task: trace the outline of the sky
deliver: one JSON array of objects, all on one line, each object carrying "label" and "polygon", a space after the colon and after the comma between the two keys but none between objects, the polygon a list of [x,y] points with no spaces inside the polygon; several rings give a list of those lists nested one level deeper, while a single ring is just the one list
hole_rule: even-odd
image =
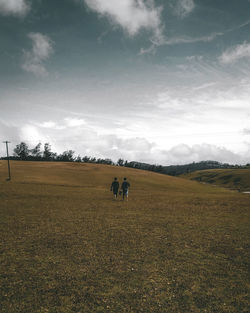
[{"label": "sky", "polygon": [[[71,149],[75,151],[75,155],[109,158],[115,161],[119,158],[135,161],[166,165],[212,160],[234,164],[245,164],[250,162],[250,0],[243,0],[0,0],[0,141],[11,141],[10,152],[23,140],[32,148],[38,143],[50,142],[52,151],[59,153]],[[5,156],[5,145],[0,143],[0,156]]]}]

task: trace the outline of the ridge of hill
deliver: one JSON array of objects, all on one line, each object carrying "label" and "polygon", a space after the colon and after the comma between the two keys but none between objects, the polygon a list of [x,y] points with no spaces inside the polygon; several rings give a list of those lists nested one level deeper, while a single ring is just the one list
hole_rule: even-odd
[{"label": "ridge of hill", "polygon": [[[209,160],[179,165],[171,165],[165,166],[157,164],[151,164],[143,162],[135,161],[126,161],[122,159],[118,159],[116,163],[109,159],[104,159],[86,156],[81,159],[80,154],[77,158],[73,156],[74,152],[71,150],[69,150],[58,156],[56,153],[51,153],[50,157],[47,158],[40,155],[38,156],[26,155],[28,156],[10,156],[9,159],[13,161],[23,161],[52,162],[68,162],[72,163],[77,162],[77,163],[98,164],[116,165],[118,166],[138,169],[151,171],[172,176],[178,176],[183,174],[206,169],[221,169],[250,168],[250,164],[243,165],[223,163],[216,161]],[[7,160],[7,157],[2,157],[0,160]]]},{"label": "ridge of hill", "polygon": [[[50,162],[28,161],[11,161],[11,173],[13,183],[30,184],[39,184],[87,188],[100,188],[104,190],[108,190],[114,177],[117,176],[120,182],[122,181],[123,177],[127,177],[133,187],[131,190],[132,194],[136,190],[156,190],[167,190],[176,193],[180,192],[184,194],[188,192],[195,193],[204,193],[204,188],[209,192],[209,186],[203,186],[192,181],[179,177],[175,177],[155,172],[134,168],[119,166],[88,163],[62,162]],[[0,176],[4,177],[3,173],[5,172],[7,177],[7,161],[0,161]],[[218,192],[222,192],[220,189]]]},{"label": "ridge of hill", "polygon": [[222,163],[215,161],[208,160],[206,161],[194,162],[192,163],[180,165],[168,165],[170,166],[155,165],[134,161],[126,163],[125,164],[124,166],[147,170],[173,176],[178,176],[186,173],[190,173],[195,171],[209,169],[222,169],[243,168],[250,168],[249,164],[242,166],[244,165],[231,165],[227,163]]},{"label": "ridge of hill", "polygon": [[250,168],[242,169],[214,169],[197,171],[181,175],[181,177],[200,182],[207,183],[223,187],[234,189],[241,191],[250,191]]},{"label": "ridge of hill", "polygon": [[[29,184],[27,185],[38,184],[85,188],[99,188],[103,190],[109,190],[112,181],[115,176],[122,182],[123,178],[127,177],[133,187],[131,189],[131,193],[146,191],[162,191],[167,190],[174,193],[179,192],[203,192],[204,186],[201,186],[195,182],[185,180],[185,179],[174,177],[136,168],[87,163],[63,162],[49,162],[27,161],[11,161],[11,172],[12,177],[11,182],[18,184]],[[4,178],[4,171],[7,178],[7,161],[0,161],[0,177]]]}]

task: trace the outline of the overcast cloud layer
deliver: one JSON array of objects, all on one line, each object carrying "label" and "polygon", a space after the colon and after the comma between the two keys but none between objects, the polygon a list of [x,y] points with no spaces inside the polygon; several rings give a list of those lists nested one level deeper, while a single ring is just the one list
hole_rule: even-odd
[{"label": "overcast cloud layer", "polygon": [[[56,0],[50,1],[0,0],[0,40],[1,44],[0,59],[0,109],[0,139],[11,141],[11,150],[21,141],[26,141],[31,148],[39,142],[50,142],[54,151],[59,152],[72,148],[77,154],[116,159],[121,158],[159,164],[181,164],[209,159],[230,163],[250,163],[250,47],[250,2],[246,0],[237,1],[233,0],[168,0],[164,1],[142,0],[107,1],[103,0]],[[0,148],[0,156],[5,155],[4,144]]]}]

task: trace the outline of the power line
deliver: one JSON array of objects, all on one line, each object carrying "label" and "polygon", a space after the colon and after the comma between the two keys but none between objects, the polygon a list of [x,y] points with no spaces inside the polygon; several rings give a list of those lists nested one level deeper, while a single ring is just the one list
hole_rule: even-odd
[{"label": "power line", "polygon": [[2,142],[6,144],[7,159],[8,163],[8,174],[9,176],[7,180],[11,180],[10,164],[9,155],[8,148],[8,144],[11,142],[7,141]]}]

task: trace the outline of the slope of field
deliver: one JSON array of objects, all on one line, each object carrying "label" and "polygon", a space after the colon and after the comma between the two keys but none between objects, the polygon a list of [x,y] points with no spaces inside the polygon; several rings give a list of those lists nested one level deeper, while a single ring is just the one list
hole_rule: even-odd
[{"label": "slope of field", "polygon": [[[13,180],[6,182],[7,166],[6,161],[0,161],[0,291],[1,313],[30,312],[90,312],[144,312],[188,312],[248,312],[249,278],[249,217],[250,195],[179,178],[128,168],[91,164],[31,162],[11,162]],[[109,188],[114,175],[121,181],[125,175],[131,184],[129,201],[113,200]]]},{"label": "slope of field", "polygon": [[188,174],[182,175],[183,178],[187,178],[189,179],[212,184],[228,188],[235,189],[242,191],[250,191],[250,168],[246,169],[219,169],[205,170],[193,172]]}]

